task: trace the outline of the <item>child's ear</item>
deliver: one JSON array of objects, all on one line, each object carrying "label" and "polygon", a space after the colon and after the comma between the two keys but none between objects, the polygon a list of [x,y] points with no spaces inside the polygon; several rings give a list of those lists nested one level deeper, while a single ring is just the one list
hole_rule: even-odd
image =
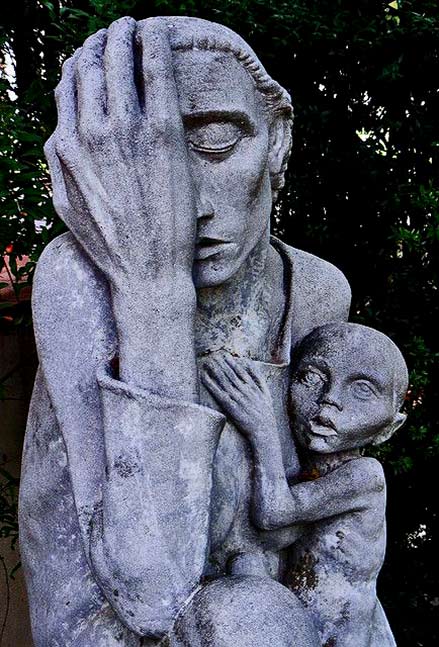
[{"label": "child's ear", "polygon": [[387,426],[376,436],[372,442],[372,445],[378,445],[383,443],[389,439],[395,432],[398,429],[403,425],[407,418],[407,414],[398,411],[392,423]]},{"label": "child's ear", "polygon": [[271,177],[278,175],[282,170],[286,156],[291,146],[291,125],[289,121],[280,115],[271,125],[269,136],[269,169]]}]

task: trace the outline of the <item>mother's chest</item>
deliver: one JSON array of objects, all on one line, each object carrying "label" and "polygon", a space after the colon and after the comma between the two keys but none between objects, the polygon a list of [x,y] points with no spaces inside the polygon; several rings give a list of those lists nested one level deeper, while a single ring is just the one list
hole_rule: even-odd
[{"label": "mother's chest", "polygon": [[[259,550],[264,543],[264,538],[251,522],[250,503],[252,492],[252,479],[253,457],[249,443],[228,420],[221,437],[215,458],[211,510],[211,529],[210,533],[211,557],[215,563],[215,567],[224,570],[227,560],[233,555],[244,552]],[[277,422],[277,429],[273,429],[271,433],[280,435],[283,457],[283,469],[299,470],[297,456],[288,418],[288,399],[289,367],[255,362],[265,378],[271,393]],[[208,393],[203,392],[202,399],[204,404],[218,408]]]}]

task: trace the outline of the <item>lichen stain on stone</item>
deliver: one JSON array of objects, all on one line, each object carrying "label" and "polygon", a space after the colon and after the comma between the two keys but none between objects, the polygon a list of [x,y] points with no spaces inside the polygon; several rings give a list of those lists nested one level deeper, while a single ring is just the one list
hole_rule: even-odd
[{"label": "lichen stain on stone", "polygon": [[117,473],[121,478],[128,478],[132,476],[140,471],[140,466],[135,462],[130,461],[127,457],[119,456],[115,461],[113,466]]},{"label": "lichen stain on stone", "polygon": [[341,552],[341,553],[345,553],[344,542],[345,537],[346,537],[345,533],[341,530],[338,530],[335,534],[337,538],[337,543],[336,541],[335,549]]},{"label": "lichen stain on stone", "polygon": [[347,625],[350,619],[350,612],[351,604],[349,600],[348,601],[347,599],[343,605],[341,612],[341,616],[342,622],[346,623]]},{"label": "lichen stain on stone", "polygon": [[[190,647],[190,644],[184,633],[184,631],[177,623],[174,627],[173,633],[175,637],[175,638],[180,642],[176,644],[180,644],[183,647]],[[166,646],[166,644],[171,645],[170,641],[167,642],[169,643],[165,643]]]},{"label": "lichen stain on stone", "polygon": [[170,647],[171,643],[170,644],[170,640],[168,636],[165,636],[160,642],[158,646],[159,647]]},{"label": "lichen stain on stone", "polygon": [[287,576],[287,585],[290,590],[295,591],[306,589],[314,589],[318,586],[319,579],[317,574],[315,568],[319,561],[308,549],[298,560],[297,562],[289,572]]}]

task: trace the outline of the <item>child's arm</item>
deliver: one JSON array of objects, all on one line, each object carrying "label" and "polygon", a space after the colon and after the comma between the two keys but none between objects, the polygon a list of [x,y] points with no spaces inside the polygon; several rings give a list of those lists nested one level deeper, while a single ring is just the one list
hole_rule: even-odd
[{"label": "child's arm", "polygon": [[306,481],[290,486],[289,490],[290,498],[289,502],[282,508],[277,504],[264,508],[258,519],[258,525],[263,528],[271,529],[303,523],[311,523],[349,512],[360,511],[371,506],[371,493],[385,493],[385,480],[381,465],[374,458],[361,458],[350,460],[326,475],[311,481]]},{"label": "child's arm", "polygon": [[225,356],[206,365],[206,374],[202,375],[203,382],[221,406],[225,413],[248,439],[252,447],[254,458],[254,481],[253,512],[255,524],[267,530],[303,523],[309,523],[350,511],[361,510],[368,506],[370,492],[384,491],[385,482],[381,464],[373,458],[362,458],[351,460],[328,474],[315,480],[289,486],[286,478],[277,426],[269,390],[251,363]]},{"label": "child's arm", "polygon": [[349,461],[325,475],[314,480],[288,485],[283,469],[279,469],[279,461],[271,442],[263,443],[257,437],[253,437],[253,445],[255,461],[254,479],[253,514],[255,523],[262,529],[270,530],[300,524],[315,522],[345,513],[363,510],[371,505],[370,495],[374,493],[385,493],[385,480],[382,468],[379,462],[372,458],[358,458]]}]

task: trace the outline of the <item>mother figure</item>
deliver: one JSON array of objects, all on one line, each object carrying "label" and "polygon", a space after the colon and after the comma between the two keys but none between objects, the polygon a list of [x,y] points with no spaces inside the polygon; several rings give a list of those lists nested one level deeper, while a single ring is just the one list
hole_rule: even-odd
[{"label": "mother figure", "polygon": [[248,511],[252,462],[246,442],[227,420],[200,384],[199,375],[205,357],[224,351],[257,363],[274,397],[286,471],[297,474],[299,466],[287,415],[287,390],[291,349],[315,326],[347,318],[351,291],[343,275],[332,265],[269,237],[271,207],[281,188],[291,145],[292,110],[288,93],[269,76],[247,43],[226,27],[197,19],[181,18],[121,19],[88,38],[65,64],[57,90],[58,126],[45,147],[52,177],[55,209],[71,230],[48,245],[38,265],[33,298],[36,337],[40,361],[26,433],[20,506],[21,548],[28,588],[34,644],[38,647],[72,646],[99,647],[169,644],[199,646],[316,646],[314,630],[303,607],[285,586],[285,547],[293,542],[295,530],[263,532],[254,527]]}]

